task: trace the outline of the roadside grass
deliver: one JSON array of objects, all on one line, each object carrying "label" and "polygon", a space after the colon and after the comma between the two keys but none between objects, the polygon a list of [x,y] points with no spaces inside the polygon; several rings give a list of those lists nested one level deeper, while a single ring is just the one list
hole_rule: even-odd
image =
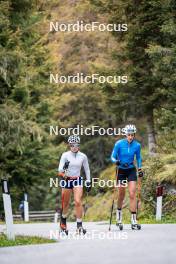
[{"label": "roadside grass", "polygon": [[[113,193],[109,191],[107,193],[93,197],[89,197],[86,202],[87,202],[88,209],[87,209],[85,217],[84,216],[84,221],[109,221],[110,214],[112,203],[113,197]],[[169,214],[163,213],[161,221],[156,221],[155,216],[155,210],[150,210],[150,208],[147,208],[145,204],[142,202],[141,208],[139,212],[138,218],[140,223],[145,224],[164,224],[171,223],[176,224],[176,220],[175,213]],[[128,191],[124,202],[123,215],[123,220],[124,224],[128,224],[130,223],[131,215],[129,208],[129,202]],[[116,197],[114,205],[113,216],[113,222],[115,223],[116,216],[117,202],[117,197]]]},{"label": "roadside grass", "polygon": [[156,220],[155,218],[147,219],[142,219],[140,220],[139,218],[139,222],[142,224],[176,224],[176,219],[174,218],[166,218],[164,217],[160,220]]},{"label": "roadside grass", "polygon": [[[175,218],[171,218],[169,217],[163,216],[161,220],[157,220],[156,221],[155,216],[151,216],[148,218],[142,218],[142,217],[140,218],[139,216],[138,221],[141,224],[176,224],[176,220]],[[130,224],[130,218],[127,222],[127,219],[124,219],[124,224]],[[112,222],[115,223],[115,221]]]},{"label": "roadside grass", "polygon": [[33,245],[38,244],[55,243],[56,241],[56,240],[44,238],[43,237],[31,236],[24,236],[18,235],[15,237],[15,241],[7,239],[6,235],[2,234],[0,234],[0,247],[18,246],[25,245]]},{"label": "roadside grass", "polygon": [[[158,183],[162,183],[167,186],[167,185],[171,185],[174,189],[176,185],[176,152],[169,154],[159,154],[155,157],[151,158],[147,157],[147,153],[145,149],[143,155],[144,157],[144,168],[145,174],[142,186],[142,201],[141,208],[139,212],[139,218],[141,223],[151,224],[166,223],[176,223],[176,216],[175,203],[176,195],[169,193],[169,189],[166,189],[165,194],[163,198],[163,216],[161,221],[155,221],[156,199],[156,187]],[[96,196],[90,196],[84,199],[84,202],[87,209],[85,219],[87,221],[98,221],[109,220],[110,212],[112,204],[113,197],[113,188],[108,188],[106,185],[104,188],[96,187]],[[100,173],[99,180],[104,180],[106,181],[115,179],[115,166],[110,166]],[[124,223],[130,223],[129,198],[128,189],[126,195],[123,206],[123,217]],[[115,198],[113,218],[114,219],[116,218],[115,213],[117,206],[117,202],[118,190],[115,193]]]}]

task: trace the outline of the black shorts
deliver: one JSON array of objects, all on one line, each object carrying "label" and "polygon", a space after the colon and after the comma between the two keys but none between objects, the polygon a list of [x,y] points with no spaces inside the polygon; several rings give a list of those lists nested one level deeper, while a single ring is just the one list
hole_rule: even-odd
[{"label": "black shorts", "polygon": [[120,181],[121,184],[122,180],[124,184],[125,181],[137,181],[137,177],[136,168],[134,167],[135,168],[131,168],[125,169],[119,168],[117,173],[118,181]]},{"label": "black shorts", "polygon": [[60,186],[61,188],[72,189],[75,187],[79,186],[83,187],[83,178],[81,177],[76,178],[78,179],[72,179],[74,180],[68,179],[70,180],[64,180],[64,179],[60,181]]}]

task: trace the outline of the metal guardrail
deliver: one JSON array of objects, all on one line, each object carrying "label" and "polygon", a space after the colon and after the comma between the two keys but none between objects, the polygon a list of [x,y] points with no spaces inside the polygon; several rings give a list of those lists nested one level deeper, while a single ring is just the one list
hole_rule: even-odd
[{"label": "metal guardrail", "polygon": [[[53,222],[54,221],[55,213],[57,213],[53,210],[49,210],[51,211],[29,211],[29,220],[36,221],[49,221]],[[16,220],[21,220],[22,218],[21,213],[19,212],[15,213],[17,214],[13,214],[13,219]]]}]

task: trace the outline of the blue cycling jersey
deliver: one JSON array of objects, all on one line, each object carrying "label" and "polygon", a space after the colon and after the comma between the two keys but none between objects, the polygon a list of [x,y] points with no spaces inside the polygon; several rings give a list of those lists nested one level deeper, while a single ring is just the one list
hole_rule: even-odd
[{"label": "blue cycling jersey", "polygon": [[114,148],[111,155],[111,161],[114,163],[116,163],[119,159],[120,163],[119,168],[127,169],[129,168],[133,168],[135,167],[133,162],[136,154],[137,166],[139,168],[141,168],[142,163],[141,154],[141,146],[139,142],[135,140],[134,140],[130,143],[126,140],[128,139],[122,139],[120,140],[119,140],[115,143]]}]

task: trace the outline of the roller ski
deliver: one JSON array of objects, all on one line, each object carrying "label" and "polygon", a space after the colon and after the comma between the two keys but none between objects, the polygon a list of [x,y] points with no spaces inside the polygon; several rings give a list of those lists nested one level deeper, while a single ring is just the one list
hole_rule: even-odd
[{"label": "roller ski", "polygon": [[76,233],[78,235],[85,235],[87,231],[85,231],[87,230],[82,227],[78,227],[80,228],[77,228]]},{"label": "roller ski", "polygon": [[119,229],[120,230],[122,231],[123,230],[122,217],[122,209],[120,208],[119,207],[116,213],[116,217],[117,221],[116,225]]},{"label": "roller ski", "polygon": [[77,223],[77,227],[76,234],[79,235],[85,235],[87,231],[85,231],[87,230],[82,227],[82,223]]},{"label": "roller ski", "polygon": [[68,231],[66,223],[66,218],[61,217],[60,226],[60,234],[64,234],[68,236]]},{"label": "roller ski", "polygon": [[68,229],[66,227],[60,226],[60,234],[64,234],[68,236]]},{"label": "roller ski", "polygon": [[132,223],[131,224],[131,229],[134,230],[141,230],[141,225],[136,222]]},{"label": "roller ski", "polygon": [[136,212],[132,212],[131,219],[131,229],[134,230],[140,230],[141,229],[141,225],[137,223],[136,216]]},{"label": "roller ski", "polygon": [[123,224],[121,222],[117,222],[116,225],[119,229],[120,230],[122,231],[123,229]]}]

